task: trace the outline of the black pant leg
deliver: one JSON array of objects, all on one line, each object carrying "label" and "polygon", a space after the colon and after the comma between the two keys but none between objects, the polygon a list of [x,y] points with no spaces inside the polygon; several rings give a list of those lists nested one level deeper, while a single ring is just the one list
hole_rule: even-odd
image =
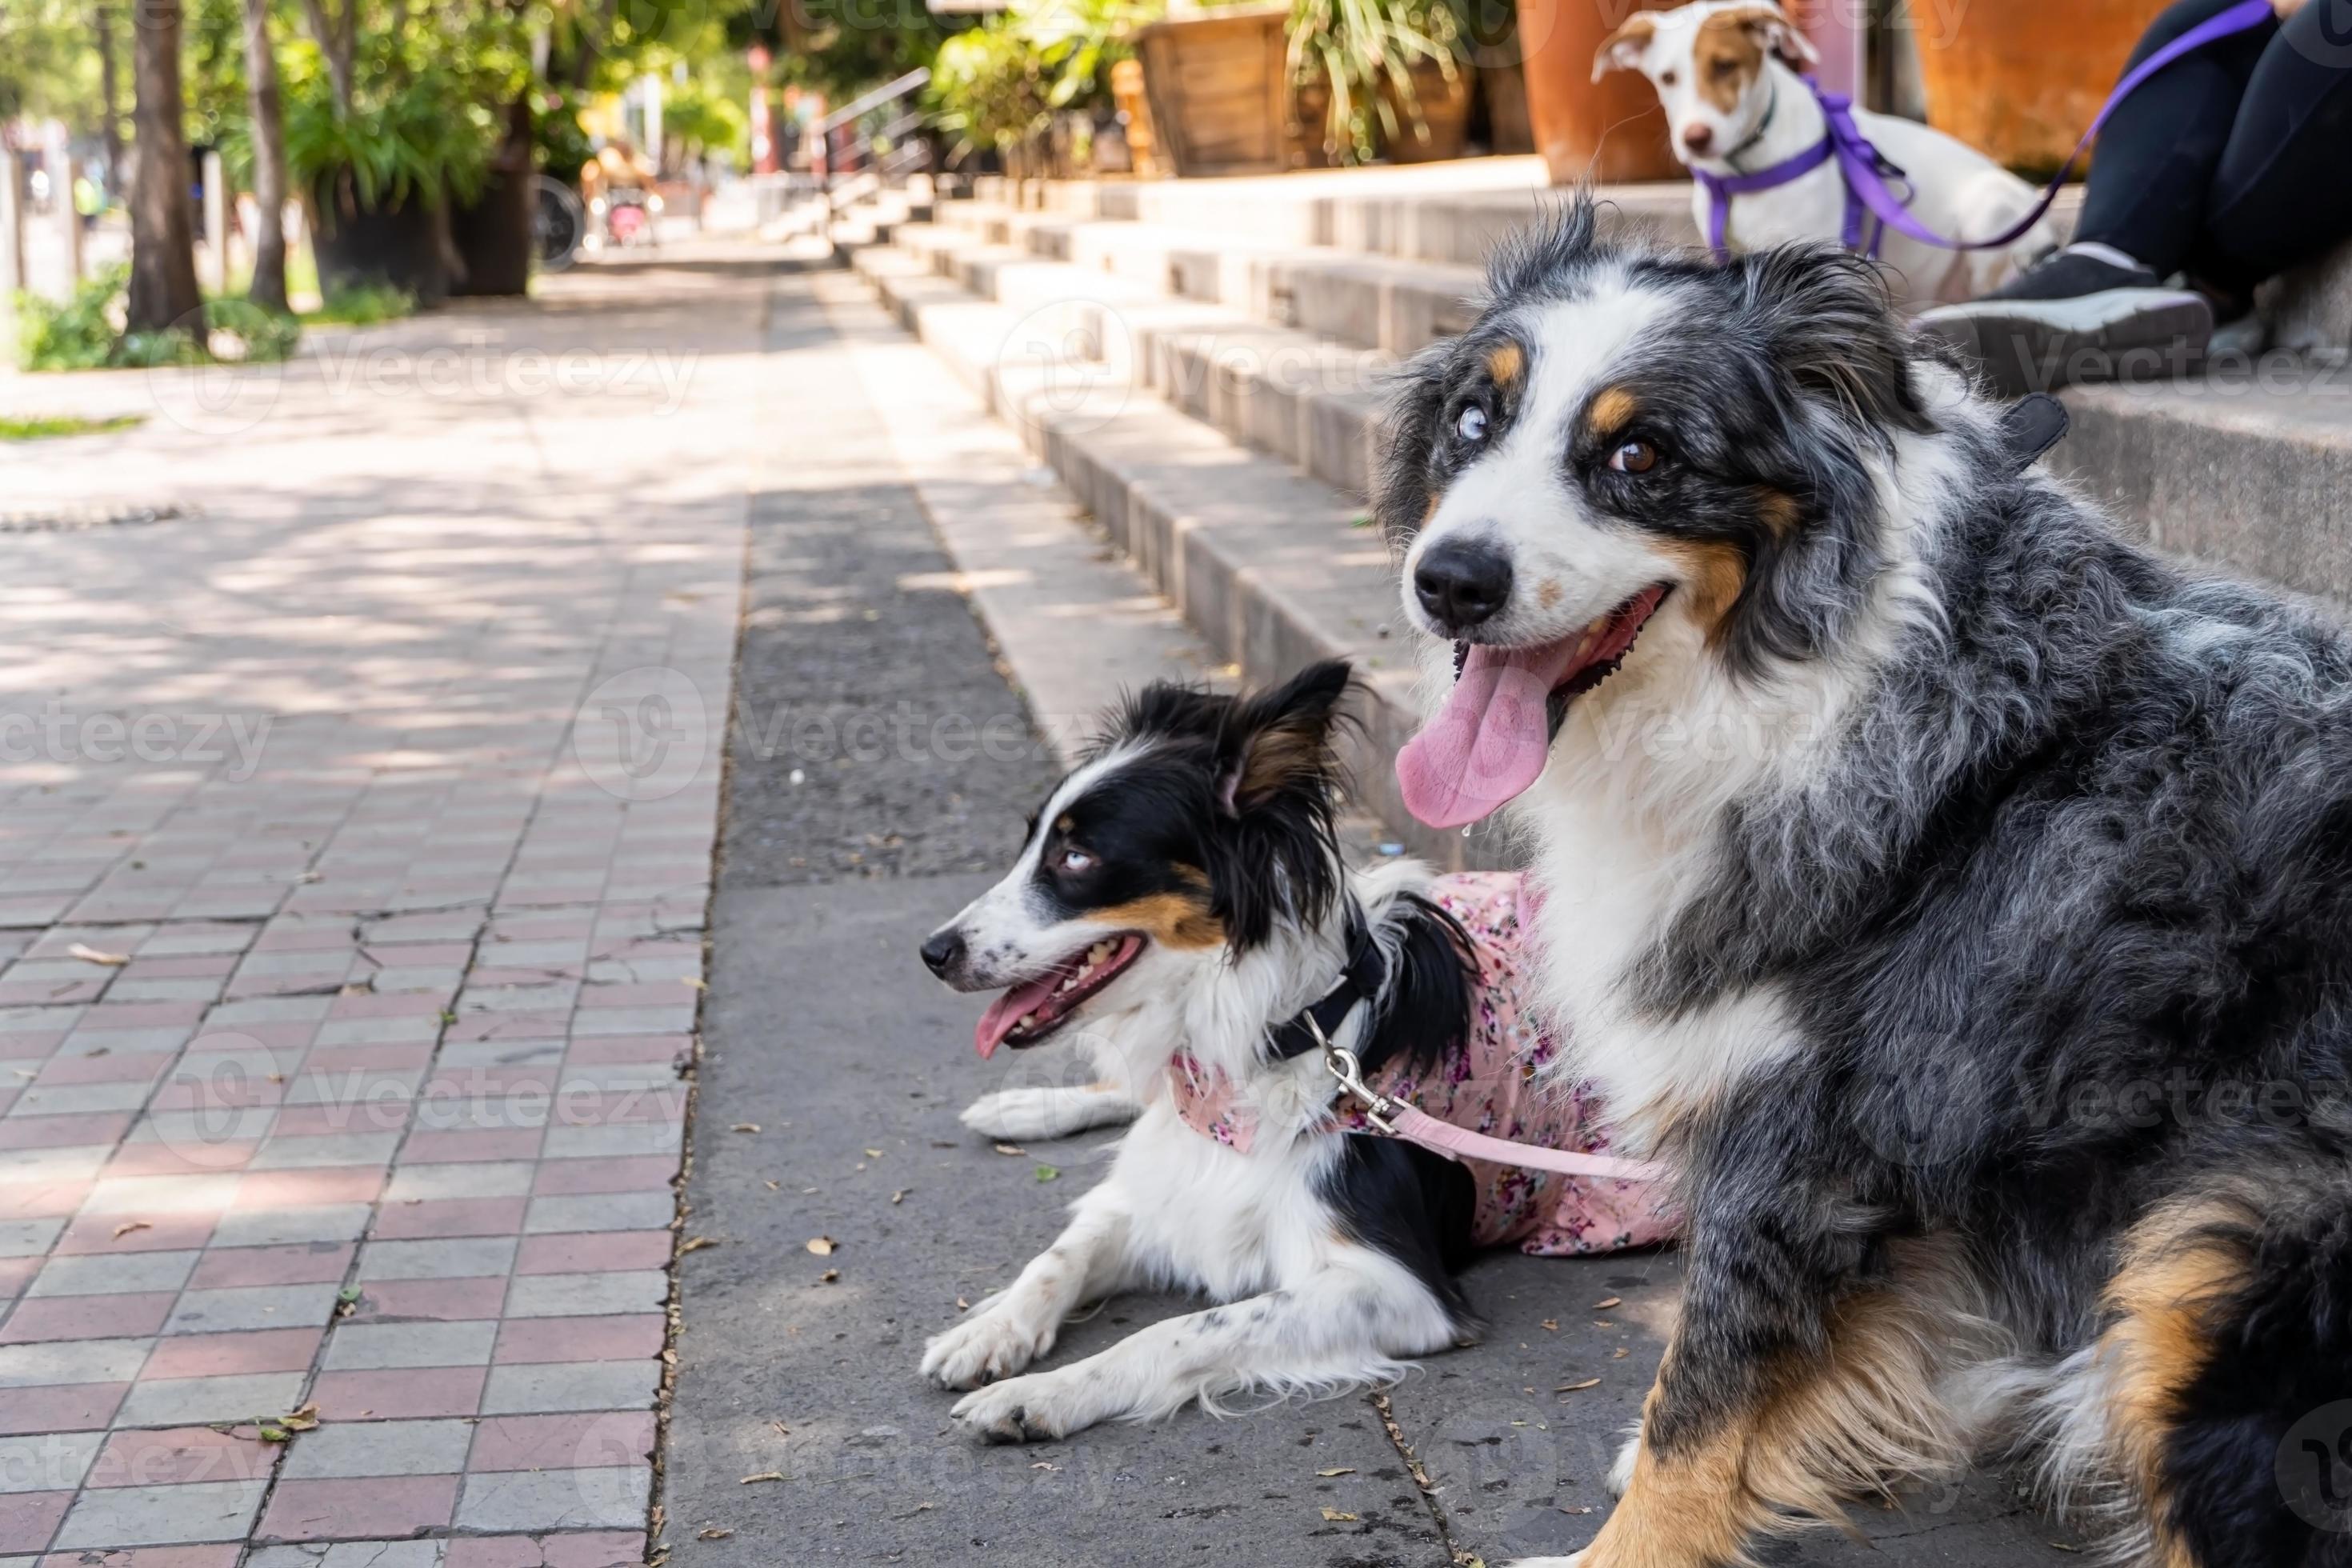
[{"label": "black pant leg", "polygon": [[2242,291],[2352,235],[2352,0],[2308,0],[2262,52],[2212,179],[2203,234],[2192,256],[2197,270],[2217,284]]},{"label": "black pant leg", "polygon": [[[2240,101],[2278,26],[2273,23],[2208,45],[2177,60],[2151,78],[2117,109],[2098,140],[2076,238],[2105,243],[2135,256],[2162,276],[2189,264],[2205,224],[2213,182],[2238,117]],[[2227,7],[2231,0],[2179,0],[2151,25],[2132,53],[2132,66]],[[2315,7],[2334,1],[2310,0]]]}]

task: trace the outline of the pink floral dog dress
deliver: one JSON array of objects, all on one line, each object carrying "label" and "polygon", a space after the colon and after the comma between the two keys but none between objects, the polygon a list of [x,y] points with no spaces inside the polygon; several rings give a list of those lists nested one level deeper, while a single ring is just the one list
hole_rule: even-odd
[{"label": "pink floral dog dress", "polygon": [[[1596,1099],[1582,1086],[1548,1092],[1536,1082],[1538,1070],[1558,1054],[1557,1042],[1533,1013],[1520,917],[1525,880],[1518,873],[1465,873],[1439,878],[1431,895],[1471,937],[1479,973],[1464,1048],[1424,1079],[1397,1064],[1372,1077],[1370,1086],[1391,1099],[1408,1101],[1434,1118],[1494,1137],[1559,1150],[1607,1153],[1611,1141]],[[1514,1245],[1538,1257],[1591,1254],[1655,1244],[1674,1235],[1675,1218],[1654,1183],[1559,1174],[1477,1159],[1462,1160],[1477,1190],[1474,1238],[1479,1247]],[[1170,1067],[1177,1114],[1193,1130],[1246,1153],[1255,1137],[1255,1114],[1223,1076],[1181,1054]],[[1370,1132],[1361,1111],[1351,1103],[1334,1121],[1351,1131]]]}]

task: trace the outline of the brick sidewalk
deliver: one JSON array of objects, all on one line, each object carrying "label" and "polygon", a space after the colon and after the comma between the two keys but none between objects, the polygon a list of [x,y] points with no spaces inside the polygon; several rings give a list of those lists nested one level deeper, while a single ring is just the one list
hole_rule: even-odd
[{"label": "brick sidewalk", "polygon": [[[166,412],[138,432],[41,454],[0,451],[9,500],[167,492],[194,515],[162,524],[1,536],[0,616],[37,648],[0,676],[0,1568],[104,1563],[109,1567],[590,1568],[644,1562],[679,1164],[718,800],[717,718],[727,710],[765,283],[744,269],[561,279],[538,304],[409,324],[386,340],[417,359],[450,343],[506,370],[536,353],[605,369],[569,388],[518,393],[495,374],[453,395],[297,366],[258,426],[227,435],[173,420],[169,390],[78,382],[73,401],[158,395]],[[617,381],[623,354],[669,349],[695,357],[691,383],[667,413]]]}]

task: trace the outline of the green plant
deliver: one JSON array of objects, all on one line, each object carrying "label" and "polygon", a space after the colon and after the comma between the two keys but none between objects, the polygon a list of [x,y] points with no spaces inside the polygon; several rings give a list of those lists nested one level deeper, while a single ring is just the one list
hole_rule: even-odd
[{"label": "green plant", "polygon": [[121,331],[121,305],[130,270],[127,262],[106,268],[81,282],[68,300],[59,302],[29,294],[18,294],[16,303],[20,333],[16,354],[19,368],[27,371],[60,371],[101,368],[109,364]]},{"label": "green plant", "polygon": [[180,331],[125,332],[123,298],[128,283],[129,265],[121,263],[85,280],[65,302],[21,294],[17,300],[20,332],[16,362],[25,371],[63,371],[204,363],[215,358],[248,363],[279,362],[291,355],[299,340],[300,323],[233,298],[209,300],[204,304],[204,342]]},{"label": "green plant", "polygon": [[1446,0],[1294,0],[1286,27],[1292,82],[1303,89],[1319,86],[1327,92],[1323,139],[1326,151],[1338,161],[1355,163],[1371,159],[1384,139],[1427,134],[1412,72],[1417,65],[1434,65],[1450,81],[1459,68],[1464,40],[1459,14]]},{"label": "green plant", "polygon": [[67,416],[0,416],[0,441],[18,442],[113,432],[135,426],[142,422],[143,416],[127,415],[97,419]]},{"label": "green plant", "polygon": [[1157,0],[1017,0],[1013,8],[941,43],[934,66],[929,97],[941,128],[960,135],[966,149],[985,146],[1005,151],[1042,131],[1054,112],[1095,104],[1106,92],[1110,66],[1129,56],[1128,35],[1160,13]]},{"label": "green plant", "polygon": [[415,297],[404,289],[376,284],[363,284],[339,291],[326,298],[319,310],[306,313],[304,320],[312,324],[368,325],[400,319],[415,313]]},{"label": "green plant", "polygon": [[403,205],[415,195],[436,202],[445,191],[461,201],[471,201],[481,190],[500,129],[488,104],[469,95],[455,73],[432,68],[391,89],[383,98],[355,102],[348,112],[341,109],[318,72],[291,76],[287,85],[286,139],[289,178],[298,190],[317,191],[331,181],[337,197],[371,209]]}]

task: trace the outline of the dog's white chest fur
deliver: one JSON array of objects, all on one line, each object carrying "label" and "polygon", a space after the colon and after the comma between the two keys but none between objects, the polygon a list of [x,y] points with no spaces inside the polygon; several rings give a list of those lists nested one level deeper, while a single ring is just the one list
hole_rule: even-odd
[{"label": "dog's white chest fur", "polygon": [[1707,1101],[1748,1073],[1787,1054],[1789,1037],[1775,994],[1753,992],[1671,1020],[1648,1016],[1637,1006],[1629,972],[1671,920],[1679,890],[1688,890],[1703,871],[1704,847],[1668,845],[1653,827],[1584,803],[1554,803],[1546,809],[1538,863],[1546,891],[1539,916],[1543,994],[1570,1047],[1562,1062],[1598,1086],[1622,1138],[1633,1147],[1648,1146],[1677,1111]]}]

